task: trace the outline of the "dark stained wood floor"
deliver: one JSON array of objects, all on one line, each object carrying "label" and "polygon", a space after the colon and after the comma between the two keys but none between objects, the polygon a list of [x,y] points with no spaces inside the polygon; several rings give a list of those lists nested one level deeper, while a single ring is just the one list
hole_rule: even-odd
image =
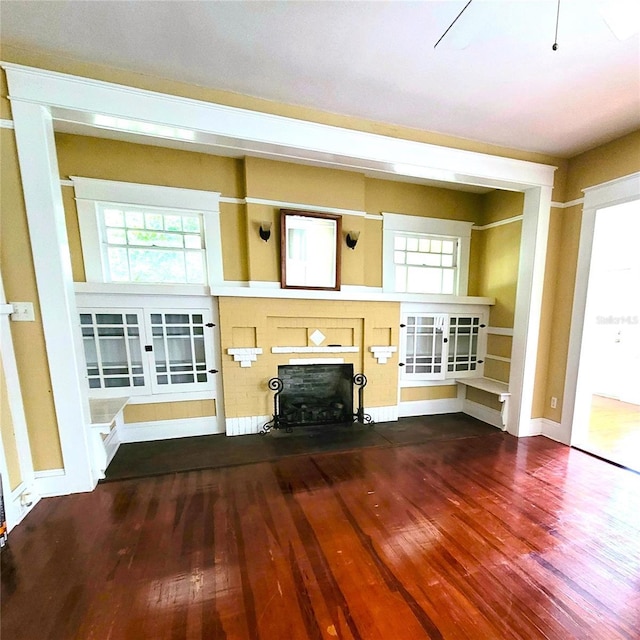
[{"label": "dark stained wood floor", "polygon": [[276,461],[100,484],[93,493],[45,499],[11,535],[8,548],[2,552],[2,638],[7,640],[82,639],[309,639],[416,640],[424,638],[478,639],[625,639],[640,638],[640,476],[541,437],[519,439],[500,433],[490,436],[282,458]]}]

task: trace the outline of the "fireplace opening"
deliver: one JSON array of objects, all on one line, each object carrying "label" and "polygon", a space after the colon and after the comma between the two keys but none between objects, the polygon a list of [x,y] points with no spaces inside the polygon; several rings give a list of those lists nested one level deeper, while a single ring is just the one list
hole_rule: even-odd
[{"label": "fireplace opening", "polygon": [[309,365],[278,365],[278,378],[283,382],[279,400],[279,419],[286,427],[352,423],[354,418],[353,405],[353,364],[313,364]]}]

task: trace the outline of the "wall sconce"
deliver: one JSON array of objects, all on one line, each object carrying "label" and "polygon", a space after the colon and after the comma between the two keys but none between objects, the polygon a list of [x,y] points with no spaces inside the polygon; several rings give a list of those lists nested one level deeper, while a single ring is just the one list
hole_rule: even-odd
[{"label": "wall sconce", "polygon": [[271,231],[272,223],[271,221],[261,221],[259,229],[259,234],[262,240],[266,242],[268,241],[271,235]]},{"label": "wall sconce", "polygon": [[346,238],[346,243],[349,248],[353,250],[356,246],[360,235],[360,231],[352,231],[347,231]]}]

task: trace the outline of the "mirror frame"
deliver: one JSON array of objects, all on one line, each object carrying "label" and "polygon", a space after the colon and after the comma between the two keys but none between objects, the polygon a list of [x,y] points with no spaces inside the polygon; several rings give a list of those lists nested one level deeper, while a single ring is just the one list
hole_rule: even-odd
[{"label": "mirror frame", "polygon": [[[339,291],[341,287],[341,255],[342,223],[342,216],[337,214],[298,210],[285,209],[281,209],[280,223],[281,239],[281,288],[288,289],[311,290],[322,290]],[[287,284],[287,279],[286,224],[287,218],[292,216],[313,218],[327,220],[327,219],[336,221],[335,274],[335,282],[333,286],[320,287],[316,286],[295,285]]]}]

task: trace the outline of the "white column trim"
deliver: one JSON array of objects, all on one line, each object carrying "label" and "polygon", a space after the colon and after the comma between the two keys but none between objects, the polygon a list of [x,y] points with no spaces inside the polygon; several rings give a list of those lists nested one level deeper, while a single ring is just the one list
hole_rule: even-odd
[{"label": "white column trim", "polygon": [[598,210],[640,198],[640,171],[639,172],[584,189],[585,196],[582,218],[570,334],[562,407],[562,420],[560,432],[563,438],[575,445],[580,436],[579,429],[574,429],[574,425],[587,424],[590,407],[589,397],[590,393],[587,369],[582,349],[585,331],[588,306],[588,289],[596,216]]},{"label": "white column trim", "polygon": [[511,434],[520,435],[521,426],[529,425],[531,418],[541,317],[542,298],[550,213],[551,187],[525,190],[524,213],[521,238],[513,340],[510,372],[509,389],[512,395],[507,422]]},{"label": "white column trim", "polygon": [[75,297],[59,176],[51,114],[47,108],[34,104],[13,100],[12,110],[36,279],[51,382],[65,473],[64,492],[71,493],[91,490],[94,486],[89,455],[86,426],[89,421],[89,408],[84,378],[79,367],[83,359],[76,356],[82,349],[81,337],[75,318]]}]

